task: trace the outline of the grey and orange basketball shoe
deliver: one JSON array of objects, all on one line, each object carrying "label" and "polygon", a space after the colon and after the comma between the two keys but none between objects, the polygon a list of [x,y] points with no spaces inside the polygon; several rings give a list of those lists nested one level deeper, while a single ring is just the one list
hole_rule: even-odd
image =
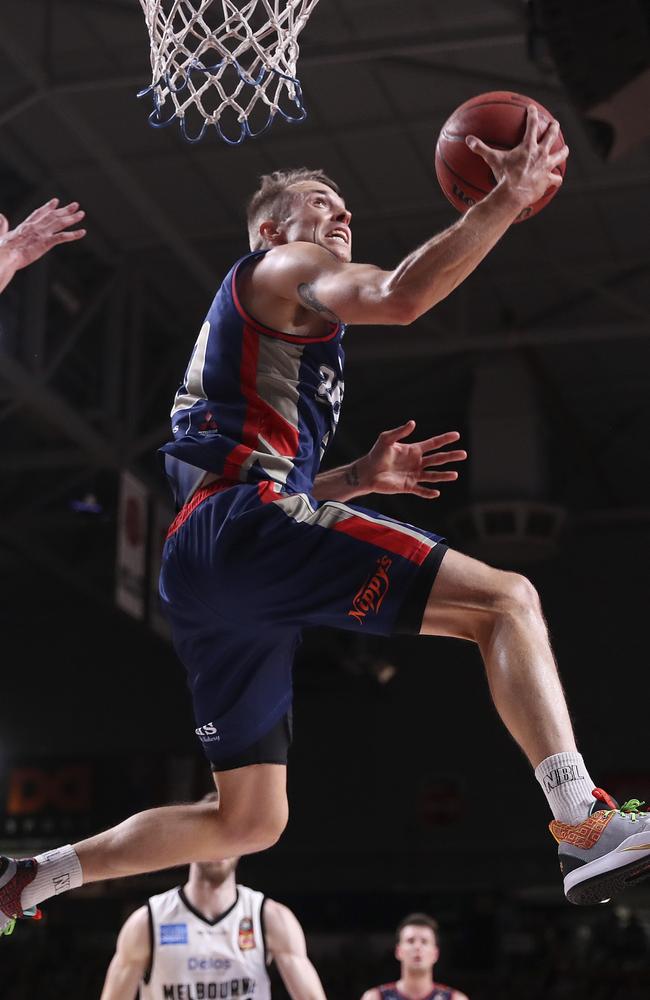
[{"label": "grey and orange basketball shoe", "polygon": [[650,876],[650,813],[641,811],[643,803],[636,799],[629,800],[619,808],[615,800],[601,789],[594,789],[593,794],[596,799],[586,820],[574,826],[554,820],[549,827],[559,846],[558,851],[560,866],[564,880],[564,891],[569,901],[575,904],[584,905],[606,902],[627,888]]},{"label": "grey and orange basketball shoe", "polygon": [[39,909],[35,907],[24,911],[21,904],[21,898],[24,888],[32,882],[36,875],[38,867],[37,862],[33,859],[15,860],[0,855],[0,936],[12,934],[17,918],[29,917],[40,920],[41,914]]}]

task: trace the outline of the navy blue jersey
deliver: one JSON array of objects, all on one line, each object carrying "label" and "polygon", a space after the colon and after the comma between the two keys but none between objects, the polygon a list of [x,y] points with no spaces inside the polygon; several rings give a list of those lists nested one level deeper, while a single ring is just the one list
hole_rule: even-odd
[{"label": "navy blue jersey", "polygon": [[[378,987],[381,996],[381,1000],[408,1000],[410,999],[400,992],[397,987],[397,983],[393,983],[385,984]],[[424,1000],[452,1000],[453,994],[453,989],[442,984],[437,984]]]},{"label": "navy blue jersey", "polygon": [[264,738],[292,707],[292,662],[304,626],[329,626],[378,635],[419,632],[432,583],[446,549],[440,536],[362,508],[333,500],[317,502],[310,493],[321,461],[337,425],[343,392],[343,325],[332,323],[322,337],[300,338],[268,328],[246,313],[237,294],[237,275],[267,251],[248,254],[234,265],[219,289],[201,329],[172,410],[173,440],[160,449],[180,511],[171,527],[163,551],[159,591],[177,652],[185,667],[194,707],[196,734],[215,771],[241,765],[237,761]]},{"label": "navy blue jersey", "polygon": [[245,255],[233,266],[218,290],[201,329],[171,412],[173,440],[162,447],[166,470],[178,506],[185,504],[208,472],[234,483],[259,483],[273,480],[281,490],[291,493],[310,492],[322,458],[336,428],[343,394],[343,324],[331,324],[327,333],[319,338],[300,338],[265,327],[246,312],[237,294],[237,274],[269,251],[259,251]]}]

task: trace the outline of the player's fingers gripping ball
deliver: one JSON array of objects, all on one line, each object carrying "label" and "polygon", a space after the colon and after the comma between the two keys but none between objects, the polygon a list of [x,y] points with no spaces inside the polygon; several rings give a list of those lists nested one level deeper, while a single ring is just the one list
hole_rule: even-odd
[{"label": "player's fingers gripping ball", "polygon": [[[438,137],[435,154],[435,167],[438,180],[447,199],[462,213],[481,200],[496,186],[497,181],[489,166],[482,156],[468,147],[465,140],[468,135],[474,135],[494,149],[506,150],[514,148],[522,142],[526,127],[527,107],[532,104],[538,108],[540,131],[544,131],[554,119],[552,114],[535,100],[514,92],[498,91],[479,95],[460,105],[445,122]],[[516,221],[522,221],[537,214],[556,194],[560,185],[550,185],[541,197],[522,212]],[[560,152],[566,142],[560,129],[551,148],[550,153]],[[558,164],[555,171],[563,177],[566,169],[566,161]]]}]

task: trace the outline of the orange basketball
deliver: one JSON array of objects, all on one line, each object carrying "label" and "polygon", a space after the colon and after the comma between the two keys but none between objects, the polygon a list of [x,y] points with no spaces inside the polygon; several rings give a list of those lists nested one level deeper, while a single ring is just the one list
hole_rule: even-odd
[{"label": "orange basketball", "polygon": [[[521,94],[505,91],[498,91],[478,95],[459,106],[443,125],[436,144],[435,167],[438,180],[447,199],[462,213],[485,197],[496,185],[495,177],[487,164],[479,154],[470,150],[465,141],[467,135],[475,135],[487,145],[500,149],[511,149],[520,143],[524,137],[528,104],[536,105],[541,123],[550,123],[554,116],[538,102]],[[516,221],[522,221],[538,213],[556,194],[558,187],[551,185],[539,200],[522,211]],[[552,148],[552,153],[560,150],[565,142],[560,131]],[[556,169],[563,177],[566,169],[565,160]]]}]

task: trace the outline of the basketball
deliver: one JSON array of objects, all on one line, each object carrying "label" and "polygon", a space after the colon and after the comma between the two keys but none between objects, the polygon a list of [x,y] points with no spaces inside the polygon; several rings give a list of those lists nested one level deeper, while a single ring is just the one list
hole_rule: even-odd
[{"label": "basketball", "polygon": [[[462,213],[481,200],[496,186],[496,180],[489,166],[479,154],[470,150],[465,141],[466,135],[475,135],[487,145],[499,149],[512,149],[522,141],[525,130],[528,104],[537,106],[541,125],[548,125],[555,117],[536,100],[507,90],[481,94],[460,105],[447,120],[440,131],[435,150],[435,166],[437,178],[447,199]],[[535,216],[553,197],[560,187],[551,185],[540,199],[523,210],[515,221],[519,222]],[[551,152],[557,152],[565,143],[560,130]],[[555,168],[564,177],[567,161]]]}]

